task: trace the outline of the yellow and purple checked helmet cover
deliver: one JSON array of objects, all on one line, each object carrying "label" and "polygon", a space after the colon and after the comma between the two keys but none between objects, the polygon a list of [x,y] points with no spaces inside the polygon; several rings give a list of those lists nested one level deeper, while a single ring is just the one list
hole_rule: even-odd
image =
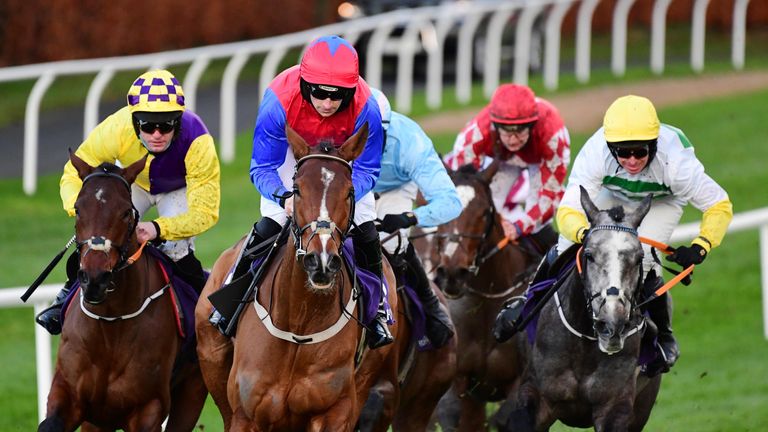
[{"label": "yellow and purple checked helmet cover", "polygon": [[152,70],[143,74],[136,79],[130,88],[127,95],[127,102],[131,113],[142,112],[160,112],[185,111],[185,100],[182,88],[175,76],[166,70]]}]

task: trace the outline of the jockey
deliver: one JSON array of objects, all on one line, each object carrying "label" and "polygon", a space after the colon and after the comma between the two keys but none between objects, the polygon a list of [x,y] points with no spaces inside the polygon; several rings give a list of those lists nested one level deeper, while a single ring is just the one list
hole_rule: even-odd
[{"label": "jockey", "polygon": [[[666,259],[685,267],[702,263],[711,249],[720,244],[732,218],[732,205],[725,190],[704,172],[704,167],[694,154],[694,148],[683,132],[675,127],[660,123],[653,104],[644,97],[631,95],[617,98],[606,111],[602,127],[589,139],[576,157],[565,194],[556,217],[561,234],[557,249],[559,254],[575,243],[582,243],[590,226],[580,203],[580,186],[584,187],[598,208],[608,208],[619,205],[634,209],[648,193],[653,194],[651,208],[638,228],[638,235],[667,244],[679,221],[685,205],[690,203],[703,213],[699,234],[689,246],[682,246]],[[664,355],[660,365],[650,365],[649,376],[668,371],[678,358],[679,350],[671,329],[672,298],[666,293],[647,304],[649,315],[658,328],[658,341]],[[655,290],[663,285],[660,265],[655,262],[649,246],[644,244],[643,268],[645,285]],[[507,327],[519,313],[507,313]],[[548,267],[544,261],[541,267]]]},{"label": "jockey", "polygon": [[495,91],[489,104],[472,119],[457,136],[452,152],[443,158],[453,171],[466,164],[473,164],[477,169],[495,157],[503,162],[490,185],[496,207],[502,217],[502,224],[505,234],[511,241],[520,242],[529,250],[541,256],[556,242],[557,235],[551,224],[555,210],[564,192],[564,183],[570,158],[570,141],[569,134],[557,109],[549,102],[541,98],[536,98],[531,89],[526,86],[514,84],[503,84]]},{"label": "jockey", "polygon": [[[382,221],[378,228],[382,239],[389,233],[400,231],[399,239],[394,239],[381,245],[392,255],[401,259],[394,259],[405,264],[407,278],[414,282],[413,288],[424,306],[427,317],[426,329],[428,337],[435,348],[443,347],[454,334],[453,325],[447,313],[432,289],[422,263],[408,239],[409,228],[413,226],[434,227],[454,219],[461,213],[462,205],[454,185],[449,176],[430,139],[417,123],[404,115],[392,111],[388,99],[379,89],[370,89],[378,103],[385,133],[380,176],[373,190],[379,195],[376,204],[377,217]],[[413,209],[413,204],[419,190],[429,204]]]},{"label": "jockey", "polygon": [[[200,117],[186,108],[183,91],[177,79],[167,70],[152,70],[141,75],[134,82],[127,93],[127,106],[110,115],[94,129],[76,151],[76,155],[92,166],[118,162],[125,167],[148,155],[146,166],[131,187],[132,202],[141,217],[152,205],[157,207],[158,217],[151,221],[137,222],[136,235],[139,242],[152,241],[160,243],[159,247],[175,264],[175,272],[193,286],[199,294],[207,279],[201,264],[194,254],[194,238],[215,225],[219,217],[220,193],[220,167],[213,139]],[[68,280],[57,296],[54,304],[36,317],[36,321],[52,334],[61,333],[61,307],[73,283],[79,260],[78,252],[72,254],[67,265]],[[74,205],[83,183],[69,160],[65,165],[60,182],[60,193],[64,209],[69,216],[76,216]]]},{"label": "jockey", "polygon": [[[363,152],[353,163],[352,179],[355,193],[354,221],[357,226],[353,233],[355,262],[382,279],[382,258],[380,241],[373,221],[376,217],[373,187],[379,174],[383,141],[380,113],[366,83],[359,75],[357,52],[351,44],[342,38],[334,35],[321,37],[310,43],[299,64],[280,73],[266,89],[255,125],[250,172],[251,181],[261,195],[261,220],[254,224],[246,249],[251,248],[278,234],[293,211],[293,197],[288,193],[292,188],[295,160],[287,141],[285,129],[287,123],[311,145],[316,145],[320,139],[331,139],[339,146],[368,122],[369,134]],[[391,343],[393,339],[388,327],[384,303],[380,302],[378,312],[369,332],[369,347],[376,348]],[[247,272],[254,257],[243,256],[237,264],[231,280],[238,279]],[[226,321],[215,311],[209,320],[221,330],[226,327]]]}]

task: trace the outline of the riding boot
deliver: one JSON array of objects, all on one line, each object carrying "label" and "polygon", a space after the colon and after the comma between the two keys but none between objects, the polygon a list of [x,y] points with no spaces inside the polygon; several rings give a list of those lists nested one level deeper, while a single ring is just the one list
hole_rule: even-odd
[{"label": "riding boot", "polygon": [[440,348],[448,343],[455,333],[453,325],[447,311],[433,291],[428,277],[423,267],[423,265],[412,244],[409,244],[404,255],[407,265],[407,272],[409,277],[413,282],[413,287],[422,303],[426,316],[426,333],[434,348]]},{"label": "riding boot", "polygon": [[199,296],[203,289],[207,278],[201,263],[194,254],[193,250],[190,249],[187,255],[174,262],[174,270],[177,275],[191,286]]},{"label": "riding boot", "polygon": [[[256,247],[279,233],[281,229],[280,225],[270,218],[264,217],[256,223],[254,223],[246,244],[244,245],[243,250],[234,266],[235,267],[231,277],[227,279],[225,283],[229,283],[241,279],[249,272],[254,276],[257,269],[251,269],[252,261],[265,249]],[[223,334],[228,326],[228,320],[217,310],[214,307],[208,321]],[[250,283],[250,281],[244,281],[243,283]]]},{"label": "riding boot", "polygon": [[[361,267],[377,276],[383,285],[382,256],[381,245],[377,231],[373,222],[366,222],[357,226],[359,230],[353,238],[353,243],[355,251],[355,262]],[[368,344],[369,348],[374,349],[390,344],[394,341],[387,323],[388,318],[384,305],[384,299],[382,297],[375,317],[368,327]]]},{"label": "riding boot", "polygon": [[[517,332],[521,330],[518,326],[523,309],[526,303],[526,295],[521,296],[516,296],[506,301],[496,318],[493,330],[493,334],[498,343],[502,343],[508,340]],[[533,278],[529,286],[531,286],[548,278],[550,268],[557,256],[556,246],[552,246],[549,251],[541,261]]]},{"label": "riding boot", "polygon": [[52,335],[57,335],[61,333],[62,329],[61,312],[63,304],[67,297],[76,279],[77,272],[79,268],[80,255],[77,250],[70,255],[67,261],[66,268],[66,272],[68,278],[63,287],[57,294],[53,304],[39,313],[35,318],[36,323],[40,325],[44,328]]},{"label": "riding boot", "polygon": [[675,338],[672,332],[671,322],[672,306],[671,297],[665,292],[664,294],[650,302],[646,307],[651,319],[658,329],[657,340],[664,357],[664,364],[656,368],[658,373],[665,373],[674,365],[679,356],[679,347]]}]

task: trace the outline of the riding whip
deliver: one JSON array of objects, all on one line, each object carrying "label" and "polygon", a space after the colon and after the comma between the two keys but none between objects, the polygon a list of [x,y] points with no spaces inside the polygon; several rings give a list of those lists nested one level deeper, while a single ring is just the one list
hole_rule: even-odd
[{"label": "riding whip", "polygon": [[60,261],[66,251],[76,240],[76,236],[72,235],[74,236],[67,242],[65,246],[53,259],[47,266],[30,286],[24,294],[20,297],[23,302],[26,302],[31,295],[47,277]]}]

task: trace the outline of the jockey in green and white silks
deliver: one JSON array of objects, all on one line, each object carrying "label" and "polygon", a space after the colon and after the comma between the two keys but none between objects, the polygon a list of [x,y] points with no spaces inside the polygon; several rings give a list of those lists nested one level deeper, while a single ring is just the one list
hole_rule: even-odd
[{"label": "jockey in green and white silks", "polygon": [[[557,223],[561,234],[557,250],[560,254],[575,242],[581,242],[585,231],[589,225],[579,200],[579,186],[583,186],[599,208],[609,208],[616,205],[635,207],[647,194],[652,193],[654,197],[650,211],[638,228],[639,235],[665,243],[669,240],[682,215],[684,206],[689,203],[702,212],[703,216],[699,236],[691,243],[700,245],[706,252],[720,244],[732,217],[732,205],[725,190],[706,174],[703,164],[696,158],[692,144],[680,129],[662,123],[658,129],[658,137],[655,153],[642,171],[632,174],[620,165],[607,143],[604,128],[600,128],[586,143],[575,159],[564,196],[557,213]],[[644,244],[645,251],[643,268],[646,274],[652,269],[656,269],[657,276],[661,274],[659,266],[654,262],[649,247]]]}]

